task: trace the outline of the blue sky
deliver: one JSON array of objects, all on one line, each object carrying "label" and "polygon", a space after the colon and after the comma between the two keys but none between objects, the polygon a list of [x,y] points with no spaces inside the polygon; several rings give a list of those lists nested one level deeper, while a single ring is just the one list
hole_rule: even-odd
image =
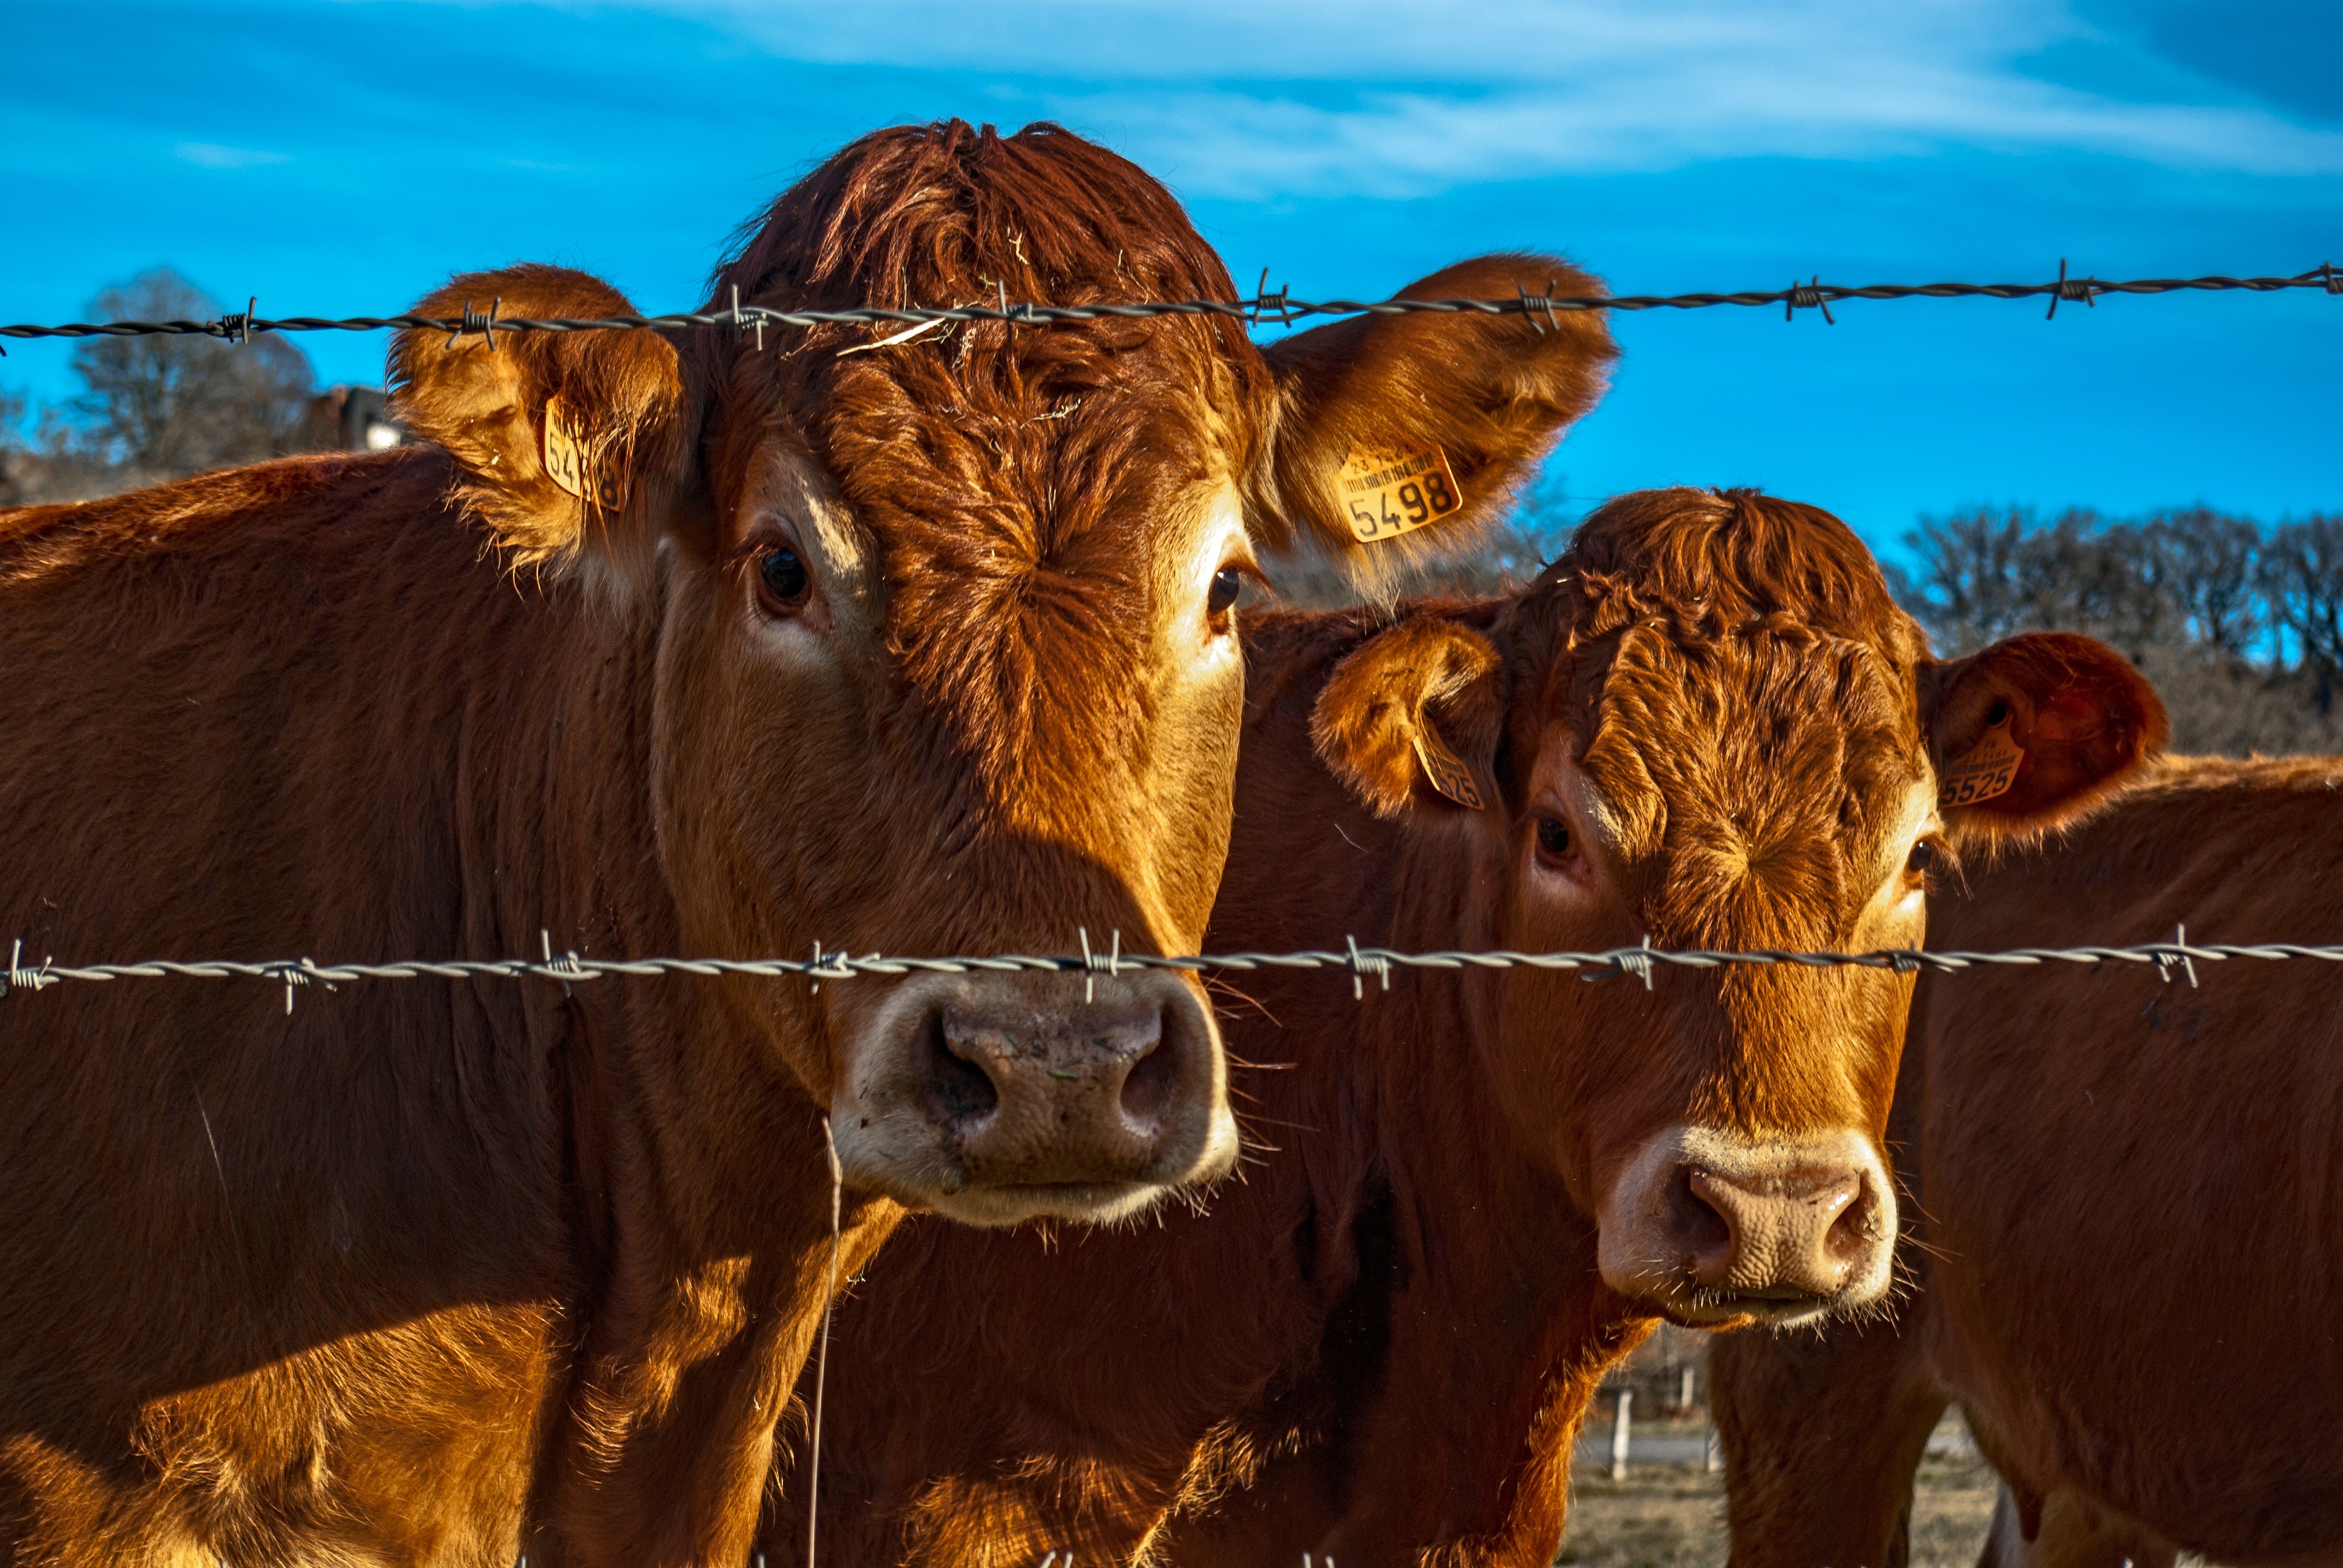
[{"label": "blue sky", "polygon": [[[827,152],[873,126],[953,115],[1010,126],[1051,117],[1110,143],[1168,181],[1245,284],[1265,265],[1301,297],[1373,297],[1460,255],[1518,246],[1563,250],[1627,292],[1775,286],[1818,272],[1832,282],[2038,279],[2070,263],[2102,276],[2292,272],[2343,254],[2343,7],[2310,0],[1607,0],[1551,5],[1230,0],[583,4],[0,3],[0,320],[75,319],[96,288],[166,261],[225,300],[257,294],[265,314],[365,314],[399,309],[450,272],[537,258],[596,269],[654,310],[692,305],[729,229]],[[1751,483],[1835,509],[1886,548],[1919,516],[1986,502],[2135,511],[2201,500],[2272,518],[2343,506],[2343,298],[2310,293],[2112,300],[2045,322],[2039,303],[1856,304],[1785,326],[1777,310],[1622,317],[1624,357],[1609,399],[1561,449],[1554,467],[1574,498],[1661,482]],[[48,397],[70,390],[63,347],[12,345],[0,387]],[[325,380],[380,378],[381,337],[303,337]]]}]

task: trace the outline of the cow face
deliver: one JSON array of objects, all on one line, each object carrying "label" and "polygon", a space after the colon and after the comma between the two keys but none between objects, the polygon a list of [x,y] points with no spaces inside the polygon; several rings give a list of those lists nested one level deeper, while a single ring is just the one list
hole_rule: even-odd
[{"label": "cow face", "polygon": [[[1314,538],[1369,578],[1414,550],[1468,538],[1566,422],[1591,404],[1610,351],[1601,321],[1580,316],[1539,332],[1520,320],[1353,320],[1257,349],[1237,322],[1182,317],[1011,329],[993,322],[905,334],[891,326],[687,333],[508,337],[498,347],[410,334],[399,347],[408,417],[462,462],[465,498],[514,555],[598,582],[614,608],[656,619],[658,681],[647,739],[663,865],[688,949],[726,954],[1069,952],[1192,952],[1202,935],[1226,849],[1243,683],[1232,602],[1259,548]],[[1103,1220],[1229,1168],[1236,1146],[1215,1023],[1192,976],[1127,970],[1118,974],[954,973],[743,989],[736,1011],[830,1114],[850,1183],[983,1224],[1051,1214]],[[1234,297],[1227,274],[1161,187],[1114,156],[1047,126],[1006,138],[958,125],[880,133],[848,148],[778,201],[715,280],[714,300],[789,309],[1037,300],[1061,304]],[[1363,545],[1339,478],[1371,453],[1437,459],[1457,510],[1438,528]],[[501,297],[506,316],[606,316],[630,308],[613,290],[577,275],[530,267],[456,282],[422,309]],[[1594,288],[1593,281],[1544,257],[1498,257],[1450,269],[1414,286],[1434,296]]]},{"label": "cow face", "polygon": [[[1466,857],[1500,945],[1534,951],[1614,949],[1864,950],[1921,946],[1927,887],[1962,849],[2037,830],[2104,794],[2165,736],[2155,694],[2114,652],[2080,637],[2022,636],[1952,664],[1934,662],[1858,540],[1828,514],[1747,494],[1675,490],[1622,497],[1591,517],[1567,553],[1487,636],[1445,618],[1423,618],[1364,646],[1331,680],[1318,709],[1322,751],[1383,809],[1419,811]],[[1685,1323],[1793,1322],[1877,1302],[1887,1287],[1897,1215],[1882,1145],[1913,982],[1889,970],[1785,967],[1655,970],[1590,984],[1567,972],[1514,972],[1483,989],[1483,1065],[1526,1143],[1597,1220],[1605,1282]],[[1460,807],[1433,782],[1445,757],[1486,809]]]}]

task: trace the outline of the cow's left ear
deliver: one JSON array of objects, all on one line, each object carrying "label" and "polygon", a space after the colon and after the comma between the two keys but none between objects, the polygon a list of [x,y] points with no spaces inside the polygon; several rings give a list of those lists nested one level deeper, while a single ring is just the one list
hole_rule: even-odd
[{"label": "cow's left ear", "polygon": [[[689,443],[679,356],[668,340],[649,330],[508,331],[450,336],[440,330],[409,329],[397,335],[389,356],[396,409],[417,434],[446,449],[461,468],[460,496],[518,564],[567,565],[585,558],[645,560],[655,539],[651,518],[682,475]],[[623,294],[583,272],[541,265],[458,276],[417,304],[414,314],[456,318],[468,309],[511,317],[601,317],[635,313]]]},{"label": "cow's left ear", "polygon": [[1336,666],[1314,704],[1312,728],[1314,745],[1329,768],[1382,817],[1394,817],[1411,807],[1432,811],[1485,809],[1495,804],[1493,767],[1503,713],[1503,663],[1494,645],[1477,630],[1427,614],[1404,621],[1357,648]]},{"label": "cow's left ear", "polygon": [[[1275,549],[1309,540],[1335,559],[1356,585],[1386,588],[1409,559],[1467,549],[1477,542],[1566,428],[1599,399],[1616,352],[1601,311],[1363,315],[1296,334],[1264,348],[1278,394],[1264,458],[1246,479],[1247,517],[1255,539]],[[1598,280],[1556,257],[1507,253],[1459,263],[1407,286],[1404,297],[1513,300],[1520,294],[1590,297],[1605,292]]]},{"label": "cow's left ear", "polygon": [[2117,789],[2167,742],[2168,725],[2164,707],[2150,684],[2117,651],[2089,638],[2066,633],[2031,633],[2011,638],[1962,659],[1925,664],[1920,670],[1922,711],[1938,784],[1940,809],[1955,839],[1989,844],[2026,836],[2077,816]]}]

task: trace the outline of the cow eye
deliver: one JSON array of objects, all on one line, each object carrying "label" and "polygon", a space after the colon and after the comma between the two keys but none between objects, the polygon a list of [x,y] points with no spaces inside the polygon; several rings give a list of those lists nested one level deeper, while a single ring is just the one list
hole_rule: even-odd
[{"label": "cow eye", "polygon": [[802,560],[792,548],[778,547],[765,552],[759,560],[760,582],[764,591],[773,601],[787,608],[803,604],[810,587],[809,575]]},{"label": "cow eye", "polygon": [[1915,844],[1907,858],[1906,873],[1917,877],[1926,877],[1936,869],[1939,860],[1939,851],[1935,844],[1926,839]]},{"label": "cow eye", "polygon": [[1573,842],[1570,828],[1559,819],[1541,819],[1535,827],[1539,849],[1548,856],[1558,859],[1567,858],[1571,853]]},{"label": "cow eye", "polygon": [[1207,598],[1208,616],[1217,618],[1228,613],[1235,605],[1242,588],[1242,573],[1233,566],[1219,570],[1212,580]]}]

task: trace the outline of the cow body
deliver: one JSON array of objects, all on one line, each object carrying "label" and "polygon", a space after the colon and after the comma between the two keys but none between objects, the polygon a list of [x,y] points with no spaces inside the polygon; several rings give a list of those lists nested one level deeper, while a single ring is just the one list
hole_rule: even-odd
[{"label": "cow body", "polygon": [[[2335,1149],[2343,1129],[2343,1091],[2331,1048],[2343,1010],[2326,965],[2237,960],[2178,966],[1979,971],[1925,980],[1898,1109],[1924,1217],[1906,1248],[1916,1285],[1891,1322],[1816,1343],[1802,1336],[1719,1344],[1715,1389],[1727,1448],[1736,1565],[1894,1562],[1923,1440],[1952,1399],[2009,1485],[1986,1557],[2003,1564],[2157,1563],[2184,1549],[2226,1563],[2343,1562],[2343,1465],[2331,1441],[2343,1357],[2320,1324],[2338,1289],[2343,1213]],[[2302,760],[2177,759],[2057,843],[1986,871],[1937,911],[1936,945],[1977,949],[2168,940],[2183,924],[2191,941],[2327,943],[2343,930],[2343,835],[2338,829],[2343,764]]]},{"label": "cow body", "polygon": [[[1025,1563],[1053,1549],[1091,1560],[1247,1564],[1322,1553],[1342,1563],[1544,1564],[1558,1543],[1569,1447],[1596,1382],[1660,1314],[1720,1323],[1865,1310],[1884,1279],[1893,1207],[1874,1181],[1908,981],[1875,971],[1584,981],[1574,974],[1400,969],[1353,1001],[1339,976],[1262,970],[1222,977],[1241,1112],[1259,1147],[1242,1178],[1154,1230],[1048,1238],[919,1227],[840,1310],[825,1432],[820,1550],[854,1562]],[[1542,581],[1512,601],[1281,620],[1253,638],[1231,865],[1209,936],[1215,951],[1332,946],[1342,936],[1403,950],[1765,945],[1867,947],[1917,938],[1922,842],[1935,841],[1928,755],[1963,755],[1999,693],[2028,712],[2032,747],[2067,778],[2008,806],[2039,816],[2130,768],[2159,715],[2111,655],[2074,639],[2001,648],[1970,669],[1927,665],[1852,537],[1825,515],[1752,497],[1678,491],[1624,498],[1599,513]],[[1754,1192],[1690,1206],[1696,1177],[1729,1182],[1753,1168],[1783,1171]],[[788,1484],[768,1549],[803,1553],[802,1498]],[[1435,793],[1434,749],[1452,752],[1484,809]],[[1698,886],[1705,849],[1745,834],[1742,872]],[[1767,862],[1798,865],[1805,881],[1748,877]],[[1632,849],[1636,820],[1670,829]],[[1701,893],[1746,900],[1721,914]],[[1953,811],[1955,831],[1995,830]]]},{"label": "cow body", "polygon": [[[401,410],[428,447],[246,468],[100,503],[0,514],[0,678],[27,696],[0,760],[0,812],[14,828],[0,926],[38,959],[615,957],[1065,950],[1084,928],[1131,950],[1193,950],[1223,858],[1242,687],[1232,606],[1254,542],[1352,541],[1335,477],[1350,451],[1441,447],[1455,476],[1464,538],[1598,388],[1608,341],[1592,318],[1556,335],[1353,322],[1259,351],[1234,325],[1176,321],[950,332],[916,347],[830,327],[763,345],[747,333],[402,334],[393,351]],[[738,1564],[749,1547],[783,1410],[832,1279],[830,1131],[845,1186],[836,1267],[860,1269],[909,1203],[978,1223],[1127,1216],[1233,1156],[1218,1034],[1192,980],[1122,976],[371,983],[332,990],[180,980],[13,990],[0,1002],[0,1562],[588,1563]],[[776,307],[945,303],[995,286],[1061,303],[1234,293],[1166,191],[1117,157],[1048,126],[1007,138],[954,123],[865,137],[784,196],[718,272],[714,297]],[[608,317],[629,302],[581,274],[527,266],[455,281],[423,313],[501,299],[504,315]],[[1445,292],[1499,293],[1555,264],[1495,257],[1427,280]]]}]

